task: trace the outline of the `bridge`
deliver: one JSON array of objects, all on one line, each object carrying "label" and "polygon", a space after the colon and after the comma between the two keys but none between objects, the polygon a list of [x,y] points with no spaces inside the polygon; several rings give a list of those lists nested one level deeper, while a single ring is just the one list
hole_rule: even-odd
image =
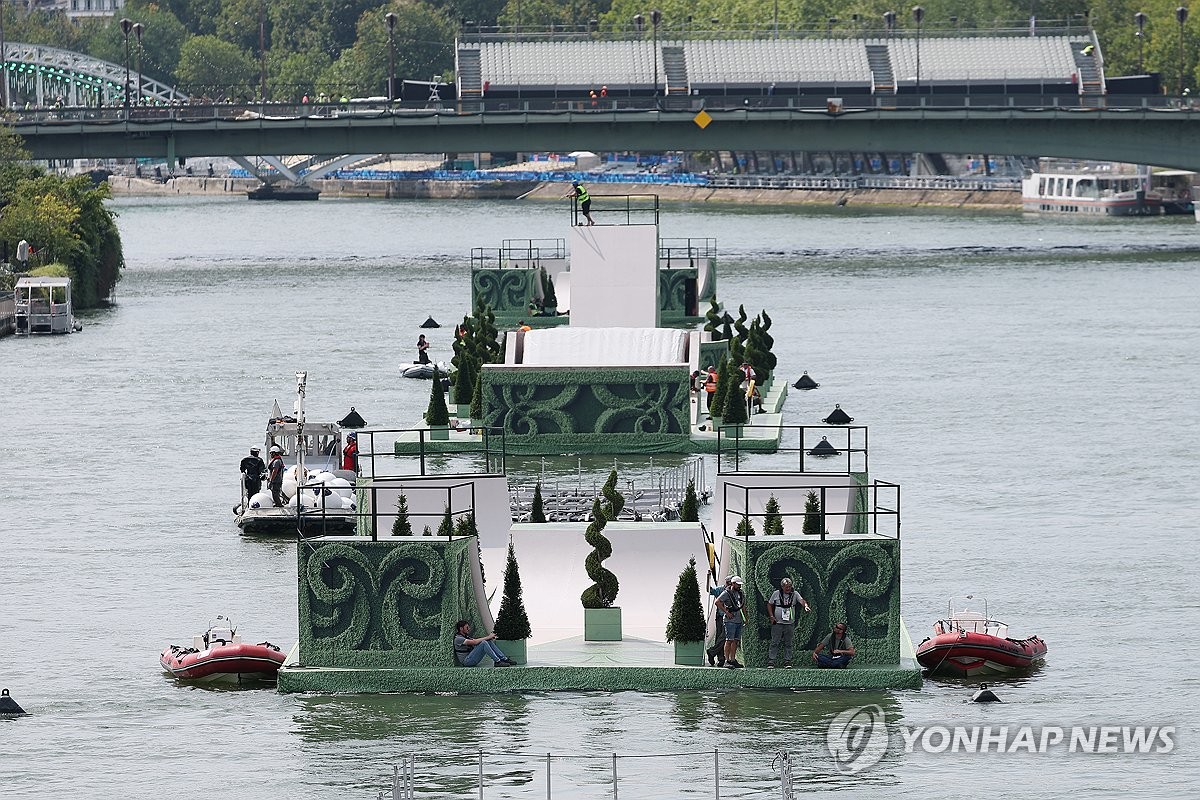
[{"label": "bridge", "polygon": [[[126,77],[130,84],[130,103],[136,105],[187,101],[186,95],[139,72],[128,72],[124,66],[53,46],[8,41],[4,46],[7,83],[6,98],[27,97],[30,103],[42,108],[55,105],[56,99],[71,107],[116,105],[124,102]],[[10,101],[14,107],[18,102]]]},{"label": "bridge", "polygon": [[1200,171],[1200,109],[1152,106],[1161,96],[1122,108],[977,106],[868,107],[836,111],[806,108],[739,108],[705,110],[711,121],[702,128],[695,112],[642,109],[566,111],[490,111],[465,113],[444,109],[360,109],[341,114],[311,108],[292,115],[216,106],[145,109],[156,117],[104,116],[92,111],[37,114],[12,122],[35,159],[162,157],[170,161],[202,156],[252,156],[263,153],[333,157],[351,153],[422,153],[515,151],[622,150],[649,152],[673,150],[810,150],[975,153],[1120,161]]}]

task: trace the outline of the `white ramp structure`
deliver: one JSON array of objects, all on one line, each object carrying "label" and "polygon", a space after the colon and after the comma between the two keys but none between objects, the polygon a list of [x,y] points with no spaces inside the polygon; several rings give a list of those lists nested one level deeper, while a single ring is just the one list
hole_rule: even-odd
[{"label": "white ramp structure", "polygon": [[654,224],[644,225],[611,225],[579,226],[572,228],[569,243],[571,258],[571,326],[587,328],[655,328],[658,324],[658,227]]}]

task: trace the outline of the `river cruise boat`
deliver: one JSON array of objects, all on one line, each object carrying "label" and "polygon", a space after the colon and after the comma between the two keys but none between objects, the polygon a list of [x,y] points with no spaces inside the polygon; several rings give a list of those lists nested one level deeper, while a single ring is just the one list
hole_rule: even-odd
[{"label": "river cruise boat", "polygon": [[1027,212],[1121,216],[1155,216],[1164,213],[1163,195],[1151,188],[1148,172],[1130,173],[1079,168],[1049,169],[1044,167],[1025,178],[1022,183],[1022,207]]},{"label": "river cruise boat", "polygon": [[18,335],[47,334],[64,334],[83,329],[82,325],[75,320],[72,306],[70,277],[31,277],[27,276],[18,279],[15,289],[15,330]]}]

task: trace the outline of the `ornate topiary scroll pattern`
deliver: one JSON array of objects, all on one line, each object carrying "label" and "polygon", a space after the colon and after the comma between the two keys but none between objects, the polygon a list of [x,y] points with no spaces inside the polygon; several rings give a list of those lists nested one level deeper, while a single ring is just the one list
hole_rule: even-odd
[{"label": "ornate topiary scroll pattern", "polygon": [[472,276],[472,305],[477,308],[480,302],[492,308],[495,313],[510,312],[525,313],[534,295],[532,280],[540,274],[537,270],[527,269],[488,269],[486,270],[474,270]]},{"label": "ornate topiary scroll pattern", "polygon": [[409,649],[413,644],[436,641],[442,632],[443,596],[448,567],[441,552],[431,546],[417,543],[389,547],[377,563],[367,551],[349,544],[329,543],[320,546],[308,556],[301,589],[307,596],[309,614],[308,625],[312,640],[324,649],[372,651]]},{"label": "ornate topiary scroll pattern", "polygon": [[659,307],[664,318],[679,318],[686,315],[686,295],[687,283],[689,279],[696,279],[696,269],[661,269],[659,273]]},{"label": "ornate topiary scroll pattern", "polygon": [[531,436],[541,434],[686,434],[687,385],[685,374],[677,381],[604,381],[602,377],[587,373],[572,373],[570,378],[579,382],[554,381],[552,376],[542,373],[536,376],[541,383],[500,383],[489,381],[483,388],[486,425],[500,427],[510,436]]},{"label": "ornate topiary scroll pattern", "polygon": [[740,547],[731,553],[730,574],[739,573],[746,577],[750,622],[742,645],[750,666],[765,666],[771,633],[766,603],[783,576],[789,576],[813,609],[812,613],[799,612],[794,642],[796,659],[810,659],[809,653],[828,634],[834,621],[843,620],[848,623],[858,654],[855,664],[896,664],[899,656],[899,562],[898,543],[883,544],[867,541],[804,543],[786,542],[774,545],[751,546],[753,550],[753,570],[748,569]]}]

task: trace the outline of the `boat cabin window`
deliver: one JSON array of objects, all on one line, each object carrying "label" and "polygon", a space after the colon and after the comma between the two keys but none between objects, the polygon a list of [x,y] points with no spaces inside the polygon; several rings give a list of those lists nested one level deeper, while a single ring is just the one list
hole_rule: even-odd
[{"label": "boat cabin window", "polygon": [[1066,182],[1065,193],[1064,191],[1065,196],[1073,196],[1075,180],[1073,179],[1067,179]]},{"label": "boat cabin window", "polygon": [[1046,193],[1046,179],[1043,177],[1039,179],[1039,183],[1038,194],[1044,196]]}]

